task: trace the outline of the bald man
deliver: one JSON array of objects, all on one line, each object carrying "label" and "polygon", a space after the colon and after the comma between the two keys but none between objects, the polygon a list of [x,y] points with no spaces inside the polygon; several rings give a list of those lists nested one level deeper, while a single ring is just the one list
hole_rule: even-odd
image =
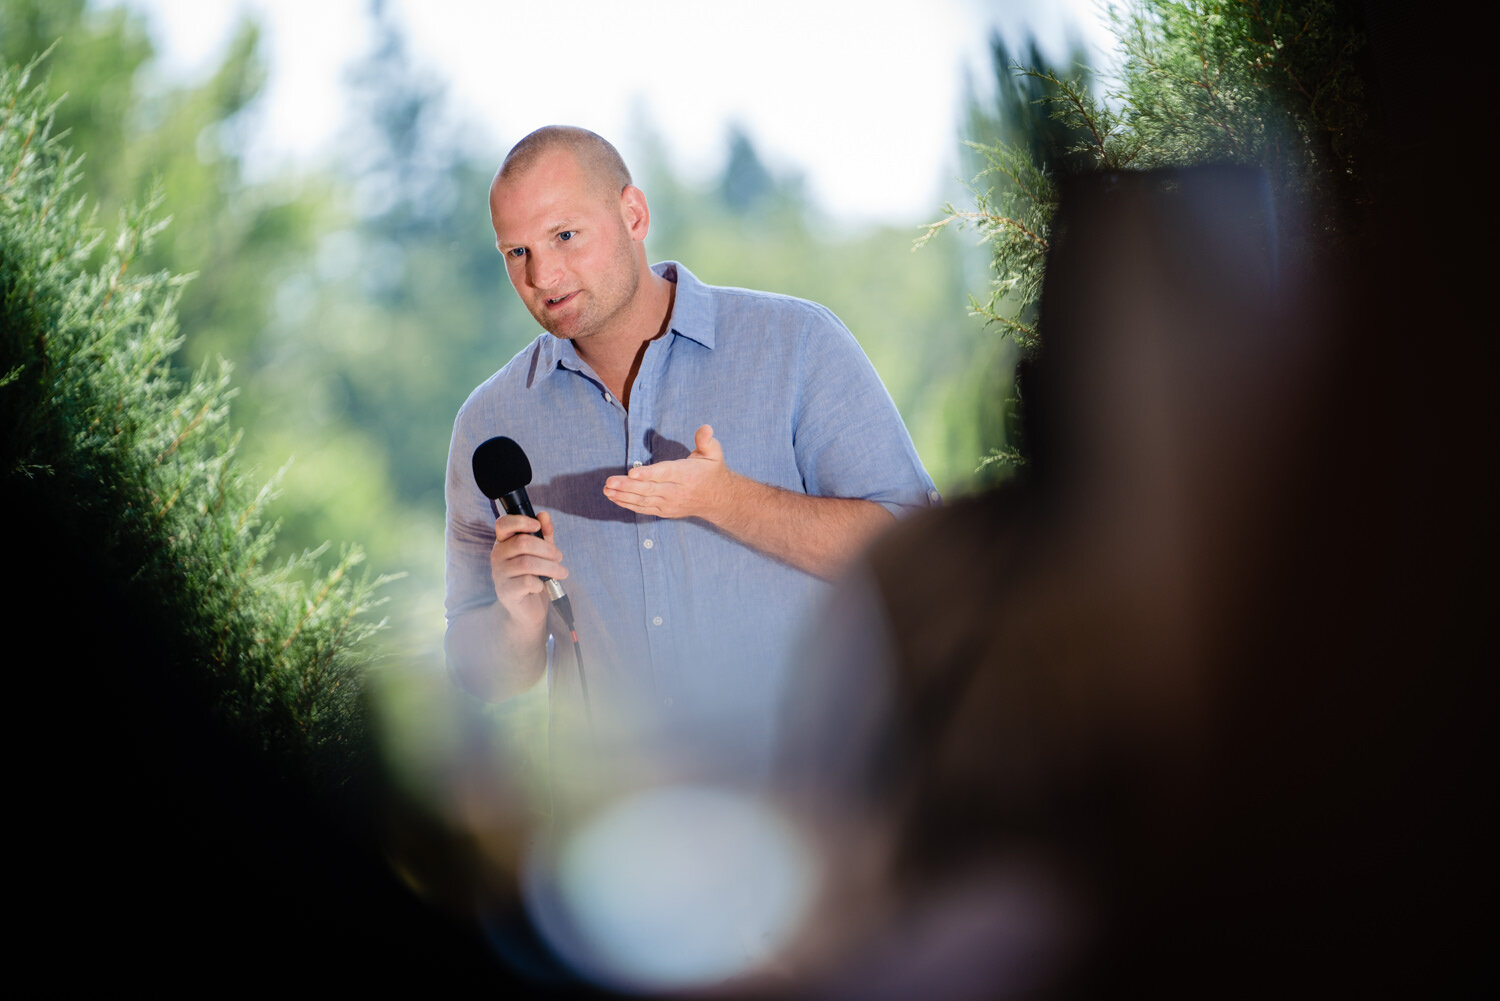
[{"label": "bald man", "polygon": [[[470,396],[456,418],[447,474],[447,638],[450,671],[461,686],[481,698],[502,701],[548,677],[554,719],[575,717],[586,684],[592,719],[577,722],[597,749],[603,732],[651,758],[750,776],[765,765],[791,642],[830,578],[898,513],[937,502],[937,494],[886,391],[848,330],[824,306],[784,296],[704,285],[676,261],[649,265],[644,244],[651,220],[647,202],[612,145],[586,129],[547,127],[524,138],[507,156],[491,186],[488,206],[512,287],[545,332]],[[529,493],[539,516],[495,516],[470,474],[474,448],[496,434],[512,438],[525,450],[534,471]],[[563,581],[577,615],[576,648],[550,615],[542,577]]]}]

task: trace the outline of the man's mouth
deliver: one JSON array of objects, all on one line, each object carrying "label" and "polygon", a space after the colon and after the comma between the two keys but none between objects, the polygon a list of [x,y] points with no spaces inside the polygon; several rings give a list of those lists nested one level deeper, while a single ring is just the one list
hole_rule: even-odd
[{"label": "man's mouth", "polygon": [[548,307],[555,307],[569,300],[578,293],[575,291],[559,296],[546,299],[545,302]]}]

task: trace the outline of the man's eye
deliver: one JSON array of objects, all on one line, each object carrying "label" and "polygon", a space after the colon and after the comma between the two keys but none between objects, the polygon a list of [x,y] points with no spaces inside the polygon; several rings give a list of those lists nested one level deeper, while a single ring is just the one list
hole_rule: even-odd
[{"label": "man's eye", "polygon": [[563,231],[558,234],[558,239],[565,242],[571,239],[574,234],[574,231]]},{"label": "man's eye", "polygon": [[524,256],[525,252],[525,247],[516,247],[507,251],[507,256],[518,259]]}]

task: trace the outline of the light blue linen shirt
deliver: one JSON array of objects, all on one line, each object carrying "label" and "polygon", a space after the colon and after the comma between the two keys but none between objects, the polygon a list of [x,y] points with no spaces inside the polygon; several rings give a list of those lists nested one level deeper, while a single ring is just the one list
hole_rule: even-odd
[{"label": "light blue linen shirt", "polygon": [[[664,519],[620,509],[601,493],[605,478],[641,464],[685,458],[701,424],[711,424],[731,470],[767,484],[812,495],[869,499],[896,513],[939,502],[892,400],[850,332],[824,306],[787,296],[705,285],[674,261],[653,266],[677,285],[668,334],[648,343],[626,410],[568,342],[544,333],[471,394],[457,415],[448,459],[446,605],[448,619],[496,600],[488,567],[495,517],[472,477],[471,454],[487,438],[505,434],[523,447],[534,472],[528,492],[534,508],[551,512],[569,576],[564,582],[575,613],[595,731],[625,718],[633,741],[710,773],[723,768],[754,775],[766,766],[794,640],[826,590],[820,579],[745,546],[698,519]],[[560,710],[580,704],[579,678],[566,633],[557,624],[547,671],[556,754]]]}]

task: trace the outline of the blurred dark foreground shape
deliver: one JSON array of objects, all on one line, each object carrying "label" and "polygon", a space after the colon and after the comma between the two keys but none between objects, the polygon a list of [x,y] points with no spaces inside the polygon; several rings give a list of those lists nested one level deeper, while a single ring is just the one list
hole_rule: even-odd
[{"label": "blurred dark foreground shape", "polygon": [[[1373,995],[1472,989],[1494,970],[1489,926],[1467,917],[1484,897],[1490,852],[1478,822],[1493,786],[1481,747],[1489,710],[1472,686],[1489,660],[1480,575],[1493,560],[1494,491],[1481,374],[1466,366],[1469,330],[1432,330],[1457,350],[1416,364],[1395,348],[1386,243],[1377,239],[1345,259],[1294,260],[1260,173],[1230,167],[1076,177],[1064,187],[1042,301],[1043,354],[1022,388],[1032,423],[1033,464],[1016,484],[904,522],[869,553],[865,574],[842,587],[794,708],[786,776],[835,860],[828,900],[803,946],[821,998]],[[1397,220],[1379,231],[1393,241],[1405,232]]]}]

